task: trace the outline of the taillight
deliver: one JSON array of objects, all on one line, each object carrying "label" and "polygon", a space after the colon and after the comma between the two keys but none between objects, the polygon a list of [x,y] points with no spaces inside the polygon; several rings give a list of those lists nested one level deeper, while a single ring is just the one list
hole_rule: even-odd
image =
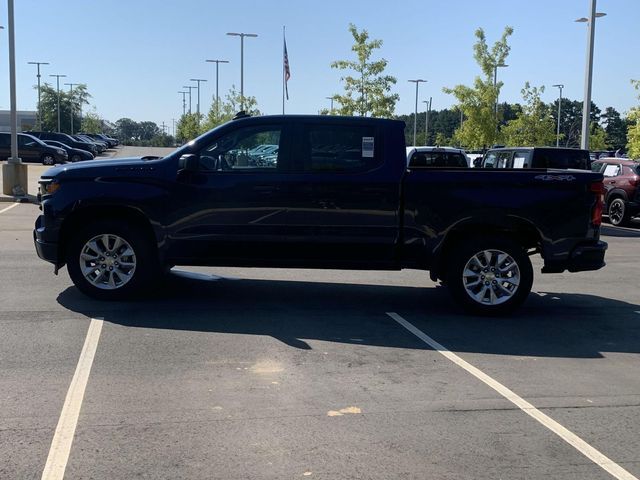
[{"label": "taillight", "polygon": [[636,176],[632,178],[631,178],[629,182],[631,186],[636,187],[638,187],[640,184],[640,176]]},{"label": "taillight", "polygon": [[602,218],[604,199],[604,186],[602,181],[599,181],[591,183],[590,191],[596,194],[596,201],[592,209],[592,214],[591,219],[593,226],[600,226],[602,222]]}]

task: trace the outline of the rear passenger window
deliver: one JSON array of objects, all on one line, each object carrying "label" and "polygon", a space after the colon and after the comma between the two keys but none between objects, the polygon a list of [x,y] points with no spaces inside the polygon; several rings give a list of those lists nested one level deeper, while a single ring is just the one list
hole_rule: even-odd
[{"label": "rear passenger window", "polygon": [[451,152],[442,152],[434,151],[432,152],[415,152],[411,158],[409,166],[413,168],[427,167],[434,168],[464,168],[468,167],[465,157],[459,153]]},{"label": "rear passenger window", "polygon": [[302,159],[304,163],[304,170],[312,172],[327,172],[350,173],[369,171],[381,165],[380,145],[376,143],[375,127],[346,125],[307,125],[302,140]]},{"label": "rear passenger window", "polygon": [[513,167],[511,168],[529,168],[530,166],[528,159],[528,155],[525,153],[520,152],[516,152],[514,155],[513,162]]},{"label": "rear passenger window", "polygon": [[621,166],[613,164],[615,165],[607,165],[605,168],[603,173],[605,177],[614,177],[619,175],[620,173],[620,167]]},{"label": "rear passenger window", "polygon": [[511,158],[512,154],[512,152],[499,152],[497,156],[497,161],[495,169],[496,168],[508,168],[510,167],[509,162]]}]

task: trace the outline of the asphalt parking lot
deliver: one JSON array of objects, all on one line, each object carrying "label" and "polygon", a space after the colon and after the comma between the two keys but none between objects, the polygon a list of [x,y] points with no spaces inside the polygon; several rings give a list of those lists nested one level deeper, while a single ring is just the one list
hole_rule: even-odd
[{"label": "asphalt parking lot", "polygon": [[[489,319],[464,316],[453,306],[445,289],[436,286],[423,271],[365,272],[213,268],[179,269],[154,299],[124,303],[103,303],[86,298],[73,287],[64,268],[58,276],[34,252],[31,230],[39,209],[35,205],[0,203],[0,479],[60,478],[130,479],[134,478],[273,479],[296,478],[347,479],[595,479],[640,477],[640,302],[638,275],[640,263],[640,222],[627,229],[604,226],[603,237],[609,243],[608,266],[597,272],[536,276],[533,291],[524,308],[511,318]],[[578,438],[569,444],[566,431]]]}]

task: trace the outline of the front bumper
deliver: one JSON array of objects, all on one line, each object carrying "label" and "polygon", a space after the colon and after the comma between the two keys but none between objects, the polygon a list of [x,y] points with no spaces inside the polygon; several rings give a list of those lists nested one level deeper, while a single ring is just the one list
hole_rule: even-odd
[{"label": "front bumper", "polygon": [[40,215],[36,220],[35,227],[33,231],[34,245],[37,253],[40,258],[53,264],[59,267],[58,243],[44,241],[43,235],[44,237],[44,216]]},{"label": "front bumper", "polygon": [[591,271],[600,269],[606,265],[604,259],[608,244],[602,241],[596,243],[582,244],[575,247],[571,253],[568,259],[564,261],[546,262],[542,269],[542,273],[560,273],[566,270],[570,272]]}]

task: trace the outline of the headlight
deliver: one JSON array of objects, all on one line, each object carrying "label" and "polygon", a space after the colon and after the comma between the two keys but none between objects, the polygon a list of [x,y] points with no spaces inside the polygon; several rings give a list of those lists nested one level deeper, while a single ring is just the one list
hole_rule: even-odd
[{"label": "headlight", "polygon": [[49,182],[42,182],[40,185],[40,190],[43,196],[44,195],[51,195],[58,191],[60,187],[60,183],[55,180],[53,180]]},{"label": "headlight", "polygon": [[59,155],[63,155],[64,156],[66,152],[64,150],[60,149],[58,149],[57,152]]}]

